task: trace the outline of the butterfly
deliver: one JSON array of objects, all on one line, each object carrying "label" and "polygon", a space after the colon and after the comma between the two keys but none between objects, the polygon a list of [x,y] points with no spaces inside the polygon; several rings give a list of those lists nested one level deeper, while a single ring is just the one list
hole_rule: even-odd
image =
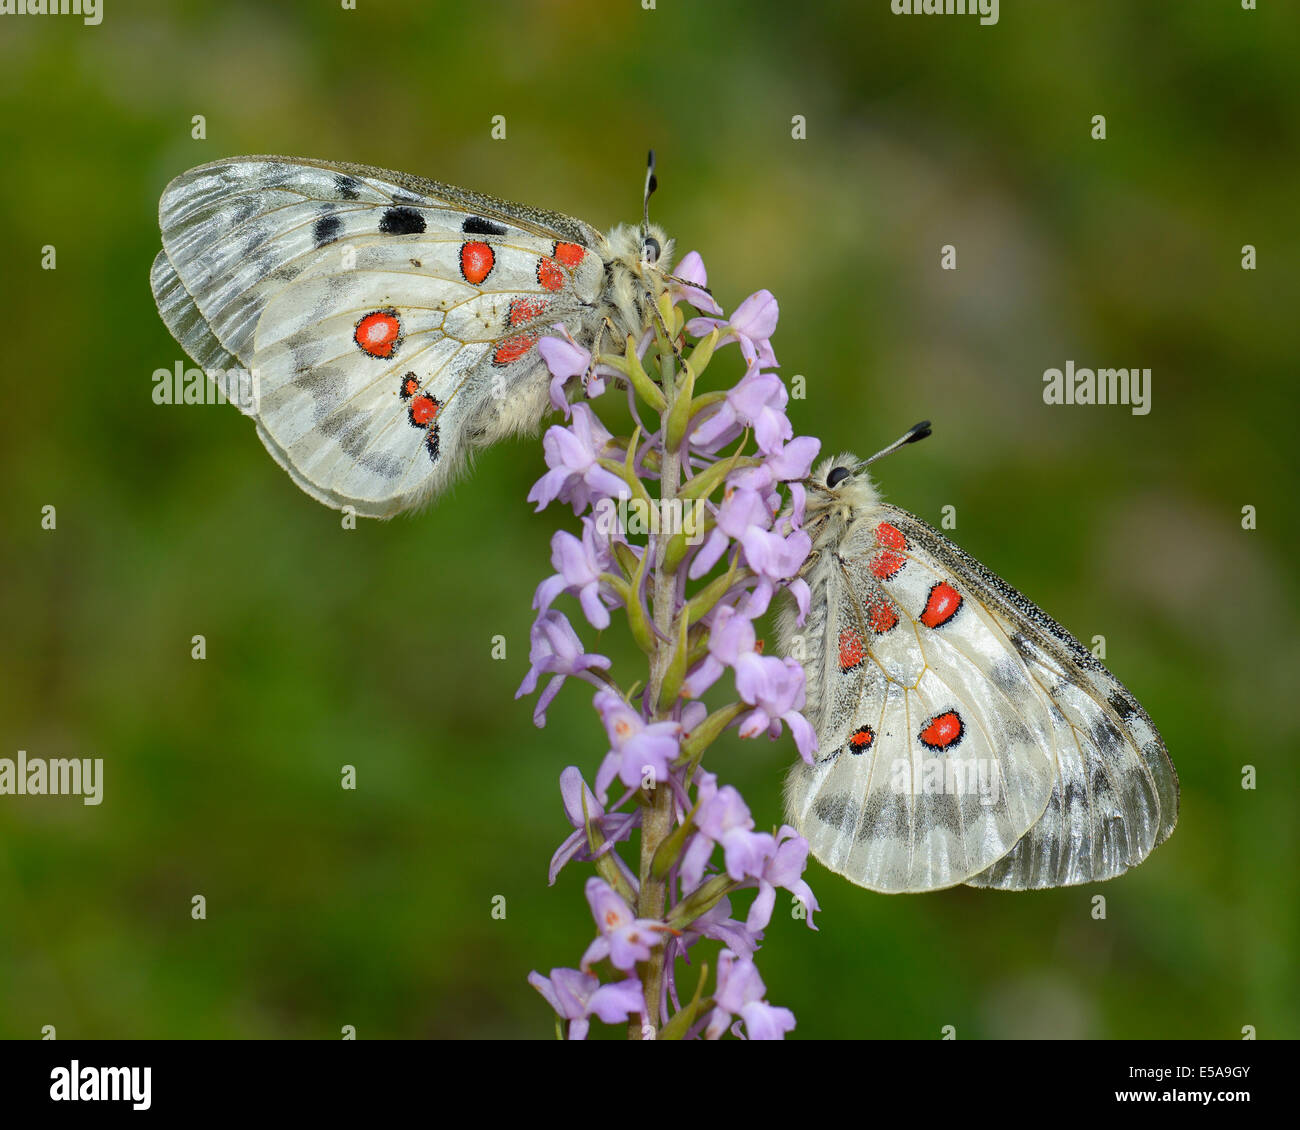
[{"label": "butterfly", "polygon": [[785,784],[788,816],[823,865],[865,888],[888,893],[934,890],[962,883],[978,887],[1024,889],[1071,885],[1114,877],[1140,862],[1172,833],[1177,817],[1179,780],[1152,720],[1123,685],[1055,620],[921,519],[882,501],[865,468],[877,458],[930,433],[925,421],[868,461],[846,454],[822,462],[809,482],[805,524],[814,545],[804,575],[811,593],[809,618],[802,629],[787,609],[778,627],[784,652],[802,660],[806,677],[806,713],[821,746],[812,765],[797,762]]},{"label": "butterfly", "polygon": [[595,355],[606,332],[621,350],[628,334],[640,336],[669,272],[673,243],[648,220],[648,199],[656,184],[651,153],[642,226],[621,225],[604,235],[578,219],[397,172],[357,165],[272,156],[235,157],[190,169],[165,187],[159,209],[163,248],[152,264],[151,285],[161,316],[176,340],[255,424],[266,449],[304,491],[327,506],[384,518],[425,501],[445,487],[474,450],[506,436],[535,430],[548,408],[548,373],[537,348],[538,339],[558,325]]}]

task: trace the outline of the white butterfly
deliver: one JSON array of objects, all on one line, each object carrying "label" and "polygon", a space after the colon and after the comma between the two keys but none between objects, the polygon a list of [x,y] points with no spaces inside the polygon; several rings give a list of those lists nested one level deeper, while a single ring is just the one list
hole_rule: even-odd
[{"label": "white butterfly", "polygon": [[[1126,689],[1057,622],[919,518],[880,501],[863,462],[848,453],[822,463],[810,481],[806,522],[814,547],[805,575],[812,593],[810,617],[801,630],[787,609],[779,628],[784,651],[804,660],[808,716],[821,745],[812,767],[798,762],[787,780],[787,813],[821,863],[859,885],[881,892],[927,891],[958,884],[1009,889],[1061,886],[1111,878],[1142,861],[1175,827],[1178,805],[1177,775],[1154,724]],[[879,455],[929,433],[926,422]]]},{"label": "white butterfly", "polygon": [[[384,518],[440,492],[475,448],[536,427],[548,408],[548,375],[534,343],[557,323],[592,351],[606,326],[620,351],[627,334],[640,335],[671,258],[672,245],[656,226],[619,226],[604,236],[580,220],[408,175],[364,166],[255,155],[190,169],[168,185],[159,203],[163,250],[154,261],[150,280],[161,316],[176,339],[255,423],[264,445],[303,490],[326,505]],[[253,374],[251,399],[238,395],[248,373]]]}]

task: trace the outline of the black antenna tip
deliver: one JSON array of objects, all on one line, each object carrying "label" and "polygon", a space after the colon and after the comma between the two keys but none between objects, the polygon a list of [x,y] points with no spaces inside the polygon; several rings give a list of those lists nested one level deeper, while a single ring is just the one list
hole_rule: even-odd
[{"label": "black antenna tip", "polygon": [[914,425],[909,431],[904,439],[903,443],[912,443],[923,439],[931,435],[931,422],[927,420],[923,420]]}]

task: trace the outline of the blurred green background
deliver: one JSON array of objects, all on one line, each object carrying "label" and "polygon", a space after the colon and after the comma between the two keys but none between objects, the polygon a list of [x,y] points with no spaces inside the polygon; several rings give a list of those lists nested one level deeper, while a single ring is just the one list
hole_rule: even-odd
[{"label": "blurred green background", "polygon": [[[526,1037],[551,1037],[552,1018],[525,975],[575,963],[593,933],[576,866],[548,890],[546,861],[565,833],[556,777],[571,762],[593,773],[605,745],[585,691],[565,691],[542,731],[512,694],[527,668],[529,602],[561,510],[535,515],[523,499],[543,464],[536,441],[502,444],[430,512],[351,530],[292,486],[232,407],[156,407],[150,375],[183,357],[154,311],[148,283],[160,189],[184,168],[228,155],[277,152],[385,165],[569,212],[603,228],[637,216],[645,148],[660,154],[656,219],[705,258],[724,306],[767,286],[782,304],[775,345],[786,375],[805,374],[808,397],[790,406],[796,430],[865,454],[928,415],[936,435],[878,469],[886,497],[932,521],[956,506],[956,539],[1084,639],[1105,635],[1108,663],[1160,725],[1183,782],[1177,833],[1140,868],[1104,886],[1030,894],[870,895],[810,864],[821,932],[777,914],[759,961],[772,1000],[796,1011],[799,1037],[1049,1036],[1297,1037],[1296,684],[1300,619],[1295,593],[1297,180],[1299,12],[1275,1],[1003,3],[999,21],[890,15],[888,0],[836,4],[639,2],[283,3],[107,1],[101,26],[66,17],[0,17],[0,113],[3,345],[0,756],[104,758],[105,801],[0,796],[0,1035],[80,1037],[310,1037]],[[1042,372],[1066,363],[1153,369],[1152,411],[1043,405]],[[777,823],[791,741],[746,743],[721,741],[711,767],[743,790],[761,827]],[[958,271],[939,270],[941,245],[957,246]],[[358,789],[340,789],[341,765],[357,766]],[[1258,247],[1258,270],[1241,270],[1242,245]],[[207,897],[207,921],[190,919],[192,895]],[[1091,115],[1107,116],[1107,140],[1091,139]],[[207,660],[190,659],[192,635],[207,637]],[[191,139],[192,115],[206,115],[207,140]],[[507,139],[490,138],[492,115],[506,115]],[[1258,789],[1241,789],[1242,766],[1257,767]]]}]

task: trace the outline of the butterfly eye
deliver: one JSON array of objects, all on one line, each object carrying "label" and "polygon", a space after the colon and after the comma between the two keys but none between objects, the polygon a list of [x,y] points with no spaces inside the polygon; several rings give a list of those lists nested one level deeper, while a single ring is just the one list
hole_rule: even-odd
[{"label": "butterfly eye", "polygon": [[827,476],[826,485],[833,489],[850,476],[851,472],[846,467],[834,467]]},{"label": "butterfly eye", "polygon": [[642,258],[643,262],[649,265],[653,265],[657,263],[661,252],[661,247],[657,239],[651,236],[647,236],[643,241],[642,250]]}]

